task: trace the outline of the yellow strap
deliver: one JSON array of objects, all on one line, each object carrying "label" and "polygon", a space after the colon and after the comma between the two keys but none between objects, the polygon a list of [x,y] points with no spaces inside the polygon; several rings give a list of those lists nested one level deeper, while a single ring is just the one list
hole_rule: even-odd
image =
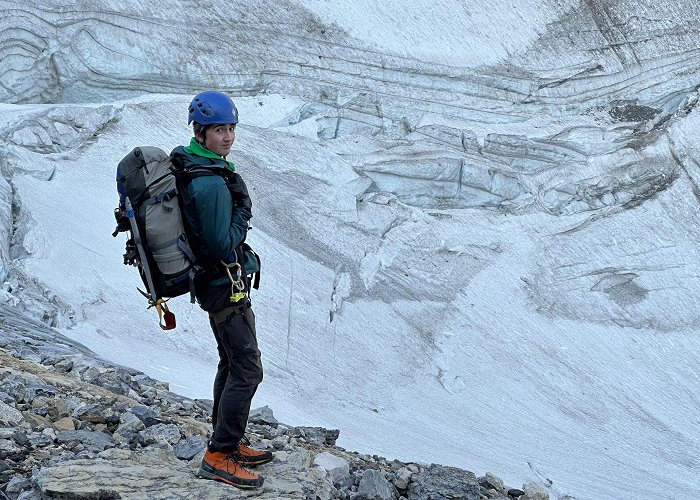
[{"label": "yellow strap", "polygon": [[161,329],[165,329],[166,325],[163,322],[163,314],[169,312],[168,306],[167,306],[166,302],[162,299],[158,299],[155,304],[156,309],[159,317],[159,322]]}]

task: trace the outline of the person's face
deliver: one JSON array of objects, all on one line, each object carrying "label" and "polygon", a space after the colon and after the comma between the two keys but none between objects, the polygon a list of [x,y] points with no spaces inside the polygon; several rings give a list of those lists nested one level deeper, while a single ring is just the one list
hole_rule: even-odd
[{"label": "person's face", "polygon": [[209,127],[205,130],[205,145],[207,149],[221,156],[227,156],[229,153],[235,139],[235,124],[227,124],[225,125],[216,125]]}]

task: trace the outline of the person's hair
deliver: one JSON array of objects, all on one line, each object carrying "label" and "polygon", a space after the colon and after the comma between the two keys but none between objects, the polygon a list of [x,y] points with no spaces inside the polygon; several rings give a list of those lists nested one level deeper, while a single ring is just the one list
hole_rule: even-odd
[{"label": "person's hair", "polygon": [[199,136],[205,137],[205,132],[207,128],[207,126],[201,124],[196,122],[193,122],[193,130],[195,138],[199,143]]}]

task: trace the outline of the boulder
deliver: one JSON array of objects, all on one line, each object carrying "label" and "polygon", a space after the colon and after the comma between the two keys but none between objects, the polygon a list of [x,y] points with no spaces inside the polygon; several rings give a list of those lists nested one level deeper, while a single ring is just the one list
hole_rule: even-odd
[{"label": "boulder", "polygon": [[[39,494],[43,498],[121,498],[125,499],[150,498],[204,498],[214,500],[229,499],[238,493],[229,486],[212,481],[195,480],[187,466],[176,459],[166,461],[161,454],[140,454],[130,451],[125,458],[106,459],[81,459],[69,460],[43,468],[35,475],[34,481]],[[121,458],[126,454],[120,453]]]},{"label": "boulder", "polygon": [[0,401],[0,426],[13,427],[18,425],[24,420],[21,412],[15,408],[5,403]]},{"label": "boulder", "polygon": [[394,487],[379,470],[371,469],[367,469],[364,473],[360,482],[356,498],[359,500],[391,500],[398,496]]},{"label": "boulder", "polygon": [[160,423],[147,428],[144,430],[139,432],[139,443],[145,446],[158,443],[164,441],[172,445],[179,443],[181,439],[181,433],[179,427],[174,424],[168,424]]},{"label": "boulder", "polygon": [[546,488],[542,484],[531,482],[524,485],[523,489],[525,493],[525,500],[549,500],[549,494]]},{"label": "boulder", "polygon": [[340,482],[349,475],[350,468],[349,464],[345,459],[327,452],[323,452],[316,455],[313,462],[314,464],[327,472],[333,484]]},{"label": "boulder", "polygon": [[81,430],[75,430],[73,431],[60,431],[57,436],[57,442],[69,445],[74,442],[83,444],[88,450],[98,452],[114,446],[112,442],[111,436],[105,433],[97,431]]},{"label": "boulder", "polygon": [[188,437],[183,441],[181,441],[172,449],[176,457],[181,460],[191,460],[200,453],[202,453],[206,447],[207,441],[205,437],[194,435]]},{"label": "boulder", "polygon": [[445,498],[458,498],[462,500],[481,500],[479,483],[476,477],[472,472],[456,468],[432,464],[413,476],[408,492],[408,500],[439,500]]}]

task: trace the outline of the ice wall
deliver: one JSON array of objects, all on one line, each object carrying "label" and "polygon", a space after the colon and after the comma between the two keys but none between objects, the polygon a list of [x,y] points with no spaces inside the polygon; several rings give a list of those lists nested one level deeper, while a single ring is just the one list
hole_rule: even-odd
[{"label": "ice wall", "polygon": [[[169,380],[182,391],[201,391],[183,365],[201,373],[211,361],[196,311],[161,346],[177,369],[166,370],[152,352],[151,317],[122,287],[132,276],[118,265],[121,251],[110,238],[114,164],[140,140],[166,149],[190,138],[183,110],[195,91],[220,88],[235,96],[243,117],[234,152],[257,204],[251,237],[266,253],[266,285],[256,300],[268,376],[260,394],[283,412],[325,419],[342,428],[353,447],[501,472],[513,484],[538,471],[578,498],[697,496],[697,338],[699,317],[700,169],[698,103],[700,18],[694,2],[606,1],[599,0],[460,2],[357,2],[340,7],[314,0],[216,3],[204,11],[195,1],[143,2],[0,2],[0,95],[1,107],[0,255],[3,277],[24,290],[8,297],[93,347]],[[55,215],[69,212],[77,200],[93,208],[57,224]],[[134,330],[123,332],[123,310],[133,311]]]},{"label": "ice wall", "polygon": [[[351,157],[354,168],[374,180],[373,189],[394,192],[407,203],[437,207],[489,206],[510,211],[535,208],[557,214],[603,209],[641,201],[675,178],[677,166],[662,134],[674,113],[686,113],[695,106],[700,66],[698,15],[691,2],[605,2],[601,0],[554,2],[496,2],[484,11],[479,2],[438,2],[396,11],[386,29],[387,11],[381,9],[344,8],[330,9],[319,2],[266,1],[251,9],[247,3],[231,2],[203,10],[191,1],[167,1],[145,7],[137,2],[93,2],[76,10],[65,4],[3,2],[0,35],[2,58],[0,100],[6,102],[86,102],[110,100],[151,92],[191,93],[212,86],[240,95],[277,93],[297,95],[316,104],[291,120],[316,119],[320,137],[335,140],[338,151]],[[380,135],[368,152],[341,143],[343,135]]]}]

